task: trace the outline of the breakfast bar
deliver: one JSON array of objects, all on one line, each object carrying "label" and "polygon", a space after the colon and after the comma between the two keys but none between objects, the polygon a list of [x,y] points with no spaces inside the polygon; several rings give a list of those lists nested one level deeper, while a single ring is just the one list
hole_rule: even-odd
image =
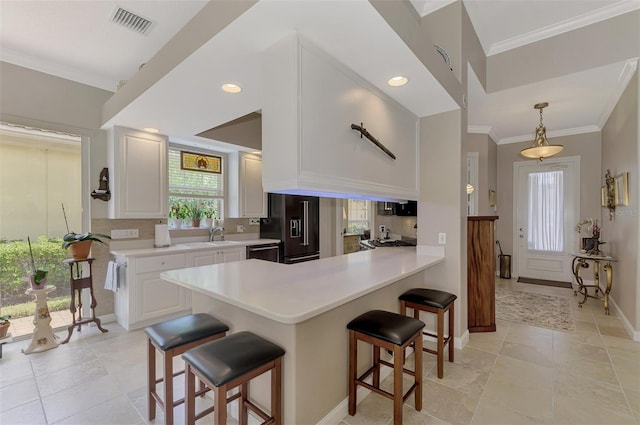
[{"label": "breakfast bar", "polygon": [[[165,271],[161,275],[162,279],[193,291],[192,304],[194,313],[205,312],[227,323],[231,333],[247,330],[255,333],[283,347],[286,351],[283,363],[284,422],[288,424],[315,424],[333,414],[346,415],[348,346],[348,336],[346,325],[352,318],[372,309],[378,309],[398,312],[398,296],[407,289],[424,286],[424,270],[443,261],[444,257],[416,254],[416,248],[397,248],[364,251],[292,265],[256,260],[250,260]],[[368,355],[367,350],[359,350],[359,362],[364,370]],[[268,403],[268,390],[262,400],[259,389],[253,392],[259,403]],[[257,388],[268,388],[268,377],[260,377]]]}]

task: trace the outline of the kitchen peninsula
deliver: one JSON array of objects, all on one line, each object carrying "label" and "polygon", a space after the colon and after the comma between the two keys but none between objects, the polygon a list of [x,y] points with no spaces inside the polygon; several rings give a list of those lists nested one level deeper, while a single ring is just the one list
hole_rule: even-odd
[{"label": "kitchen peninsula", "polygon": [[[443,261],[443,257],[418,255],[415,248],[398,247],[365,251],[298,264],[288,265],[257,260],[251,260],[166,271],[161,274],[162,279],[193,291],[201,296],[192,296],[193,313],[206,312],[226,322],[233,332],[249,330],[282,346],[286,351],[283,364],[284,420],[286,424],[316,424],[336,409],[345,409],[340,418],[346,414],[346,404],[340,405],[347,398],[348,336],[346,324],[361,313],[374,309],[398,311],[397,295],[409,288],[423,286],[424,270]],[[360,364],[365,367],[369,350],[359,350]],[[257,382],[258,388],[269,388],[267,377],[260,377]],[[258,401],[266,404],[269,392],[261,399],[261,390],[251,392],[258,396]]]}]

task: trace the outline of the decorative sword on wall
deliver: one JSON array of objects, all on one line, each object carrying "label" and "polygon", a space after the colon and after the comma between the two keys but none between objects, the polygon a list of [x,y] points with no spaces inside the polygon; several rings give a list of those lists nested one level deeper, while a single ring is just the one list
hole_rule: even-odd
[{"label": "decorative sword on wall", "polygon": [[395,160],[396,156],[387,148],[375,138],[364,128],[363,123],[358,126],[357,124],[351,124],[351,129],[356,130],[360,132],[360,137],[364,136],[384,152],[390,157]]}]

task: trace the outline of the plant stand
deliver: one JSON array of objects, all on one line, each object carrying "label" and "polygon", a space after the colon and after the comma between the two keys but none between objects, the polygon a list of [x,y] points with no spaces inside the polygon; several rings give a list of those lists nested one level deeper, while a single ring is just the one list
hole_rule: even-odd
[{"label": "plant stand", "polygon": [[33,324],[35,326],[31,343],[26,349],[22,350],[24,354],[28,354],[36,352],[42,352],[57,347],[60,343],[54,334],[50,324],[51,319],[47,303],[48,294],[56,289],[56,286],[49,285],[42,289],[27,289],[26,294],[33,294],[35,298],[36,307]]},{"label": "plant stand", "polygon": [[13,342],[13,338],[10,332],[5,337],[1,338],[0,339],[0,359],[2,359],[2,354],[3,356],[2,349],[4,344]]},{"label": "plant stand", "polygon": [[[72,315],[72,323],[68,328],[68,336],[61,344],[67,343],[70,339],[75,328],[77,327],[80,333],[82,324],[94,323],[103,334],[109,331],[101,327],[101,320],[95,317],[95,309],[97,302],[94,295],[92,283],[92,263],[95,258],[87,258],[83,259],[67,259],[63,261],[70,266],[70,286],[71,294],[70,311]],[[91,304],[90,303],[91,314],[91,318],[82,318],[82,289],[88,288],[90,292]],[[82,277],[82,270],[81,263],[87,262],[89,266],[89,273],[87,277]],[[74,272],[74,265],[75,267],[75,275]]]}]

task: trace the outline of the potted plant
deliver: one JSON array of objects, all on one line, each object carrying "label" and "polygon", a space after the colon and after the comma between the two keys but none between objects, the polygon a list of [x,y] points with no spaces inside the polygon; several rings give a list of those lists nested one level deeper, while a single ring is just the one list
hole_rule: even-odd
[{"label": "potted plant", "polygon": [[36,268],[32,248],[29,236],[28,239],[28,243],[30,256],[30,260],[31,268],[29,276],[29,282],[32,289],[43,289],[46,284],[46,276],[49,271],[41,270]]},{"label": "potted plant", "polygon": [[62,249],[69,249],[73,259],[77,260],[86,259],[90,252],[92,242],[96,241],[102,244],[106,244],[100,238],[112,239],[108,235],[97,233],[93,233],[89,232],[78,234],[74,232],[70,232],[63,203],[62,206],[63,214],[68,234],[63,237]]},{"label": "potted plant", "polygon": [[7,335],[10,325],[10,321],[8,320],[12,317],[9,315],[4,315],[0,316],[0,339],[5,338]]},{"label": "potted plant", "polygon": [[213,224],[213,219],[215,212],[212,206],[208,205],[205,209],[204,211],[205,219],[205,223],[207,228],[211,228]]},{"label": "potted plant", "polygon": [[189,216],[192,222],[192,227],[196,228],[200,227],[200,221],[204,213],[205,209],[204,202],[199,201],[195,200],[191,200],[188,205]]}]

